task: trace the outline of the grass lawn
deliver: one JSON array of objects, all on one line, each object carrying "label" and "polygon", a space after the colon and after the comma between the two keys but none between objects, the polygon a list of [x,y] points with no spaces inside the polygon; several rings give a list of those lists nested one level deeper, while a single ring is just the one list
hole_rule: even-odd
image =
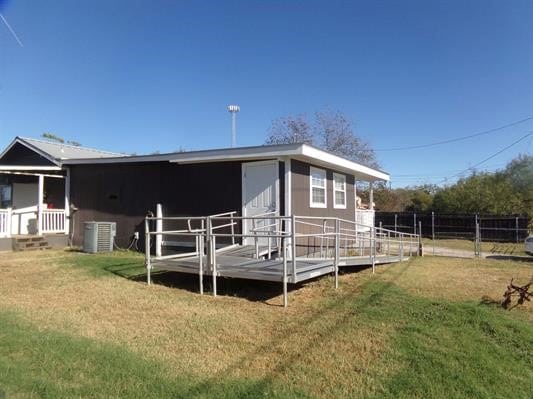
[{"label": "grass lawn", "polygon": [[[524,242],[522,241],[519,243],[510,243],[488,242],[481,242],[481,248],[482,252],[505,255],[526,255],[524,249]],[[474,243],[472,240],[462,239],[438,239],[434,241],[436,247],[444,247],[454,249],[466,250],[474,252]],[[433,240],[424,237],[423,244],[427,253],[430,254],[433,246]]]},{"label": "grass lawn", "polygon": [[339,289],[334,291],[332,277],[321,278],[290,292],[288,309],[281,308],[281,285],[231,280],[220,281],[221,297],[198,296],[196,277],[169,273],[157,276],[151,288],[143,283],[142,258],[136,254],[89,255],[73,252],[48,251],[28,254],[3,254],[0,263],[0,389],[9,397],[89,397],[176,398],[338,397],[493,398],[530,398],[533,391],[533,306],[529,304],[506,312],[497,304],[510,278],[526,283],[533,274],[532,262],[421,257],[401,264],[379,266],[375,275],[368,270],[352,270],[341,275]]}]

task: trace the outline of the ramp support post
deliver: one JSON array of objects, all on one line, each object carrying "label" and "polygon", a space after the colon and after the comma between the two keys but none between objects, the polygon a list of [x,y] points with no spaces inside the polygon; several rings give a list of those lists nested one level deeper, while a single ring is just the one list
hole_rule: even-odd
[{"label": "ramp support post", "polygon": [[340,221],[337,217],[335,220],[335,253],[334,262],[335,284],[335,289],[339,288],[338,287],[338,275],[339,267],[340,245]]},{"label": "ramp support post", "polygon": [[145,264],[147,271],[147,284],[150,285],[151,283],[151,267],[150,250],[151,244],[150,239],[149,222],[148,218],[145,218]]},{"label": "ramp support post", "polygon": [[288,306],[288,298],[287,279],[288,281],[287,274],[288,270],[287,265],[287,252],[286,237],[283,237],[282,240],[283,262],[283,306],[286,307]]}]

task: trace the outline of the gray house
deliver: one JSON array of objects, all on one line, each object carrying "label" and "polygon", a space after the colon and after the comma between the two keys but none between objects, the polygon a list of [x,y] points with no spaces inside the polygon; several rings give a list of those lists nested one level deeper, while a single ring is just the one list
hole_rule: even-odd
[{"label": "gray house", "polygon": [[[373,210],[356,209],[356,181],[389,181],[389,175],[306,144],[294,144],[233,148],[139,156],[130,156],[53,142],[18,137],[0,154],[0,237],[4,237],[3,249],[10,247],[12,237],[44,237],[50,241],[70,237],[75,245],[81,245],[83,238],[83,222],[92,220],[117,222],[117,244],[123,246],[128,244],[136,231],[142,234],[144,216],[158,204],[162,204],[166,216],[199,216],[234,211],[241,216],[252,216],[272,212],[284,216],[332,216],[369,225],[373,223]],[[239,228],[246,232],[250,227],[243,223]]]}]

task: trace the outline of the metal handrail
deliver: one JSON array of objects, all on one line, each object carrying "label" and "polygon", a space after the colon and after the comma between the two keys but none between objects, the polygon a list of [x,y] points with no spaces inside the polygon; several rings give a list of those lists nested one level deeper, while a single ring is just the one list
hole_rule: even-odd
[{"label": "metal handrail", "polygon": [[[354,221],[333,217],[297,216],[279,216],[276,211],[252,216],[238,216],[236,211],[214,215],[201,217],[149,217],[145,218],[147,281],[151,281],[150,272],[152,265],[150,250],[150,238],[159,234],[191,236],[196,236],[195,253],[198,257],[198,270],[200,282],[200,292],[203,293],[203,283],[202,278],[206,269],[210,271],[213,281],[213,296],[217,293],[216,278],[219,274],[218,270],[216,242],[218,238],[231,238],[234,245],[236,238],[254,238],[256,243],[256,257],[259,257],[258,238],[268,238],[268,258],[272,251],[271,240],[276,240],[278,256],[281,254],[283,265],[284,305],[287,303],[287,282],[297,282],[297,261],[310,256],[309,252],[305,257],[297,256],[298,239],[309,238],[320,238],[320,250],[318,259],[333,259],[336,287],[338,283],[338,271],[340,259],[355,256],[353,251],[361,256],[368,256],[374,272],[378,252],[390,255],[391,251],[398,251],[401,261],[404,256],[404,248],[409,240],[409,256],[413,253],[413,238],[419,238],[419,234],[405,233],[372,226],[364,226]],[[187,220],[188,229],[164,231],[150,231],[150,220]],[[253,228],[248,232],[236,233],[234,228],[239,221],[252,220]],[[297,226],[312,226],[320,230],[316,233],[298,232]],[[200,229],[192,229],[191,221],[201,221],[202,225]],[[155,260],[177,258],[183,254],[155,258]],[[231,226],[231,232],[220,230]],[[290,259],[292,268],[290,275],[288,263]],[[261,221],[268,223],[262,226],[256,226]],[[362,231],[360,227],[368,227],[367,231]],[[217,226],[216,222],[224,222]],[[312,248],[318,248],[313,243]],[[316,219],[319,223],[312,223]]]}]

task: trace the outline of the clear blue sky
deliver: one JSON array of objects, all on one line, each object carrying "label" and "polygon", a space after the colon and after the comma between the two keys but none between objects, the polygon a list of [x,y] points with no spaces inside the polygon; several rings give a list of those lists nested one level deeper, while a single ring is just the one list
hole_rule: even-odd
[{"label": "clear blue sky", "polygon": [[[345,112],[354,122],[357,133],[378,149],[432,142],[475,133],[533,115],[533,0],[428,1],[144,1],[0,0],[0,11],[23,42],[22,48],[0,20],[0,144],[3,148],[15,135],[37,137],[46,131],[92,146],[109,150],[140,153],[225,147],[230,144],[230,118],[225,106],[233,102],[242,106],[238,119],[238,145],[262,145],[272,120],[285,114],[312,113],[327,107]],[[384,170],[391,172],[394,186],[425,182],[437,182],[480,161],[533,130],[533,120],[477,139],[420,150],[377,153]],[[490,169],[501,167],[518,153],[532,150],[529,138],[482,165]]]}]

